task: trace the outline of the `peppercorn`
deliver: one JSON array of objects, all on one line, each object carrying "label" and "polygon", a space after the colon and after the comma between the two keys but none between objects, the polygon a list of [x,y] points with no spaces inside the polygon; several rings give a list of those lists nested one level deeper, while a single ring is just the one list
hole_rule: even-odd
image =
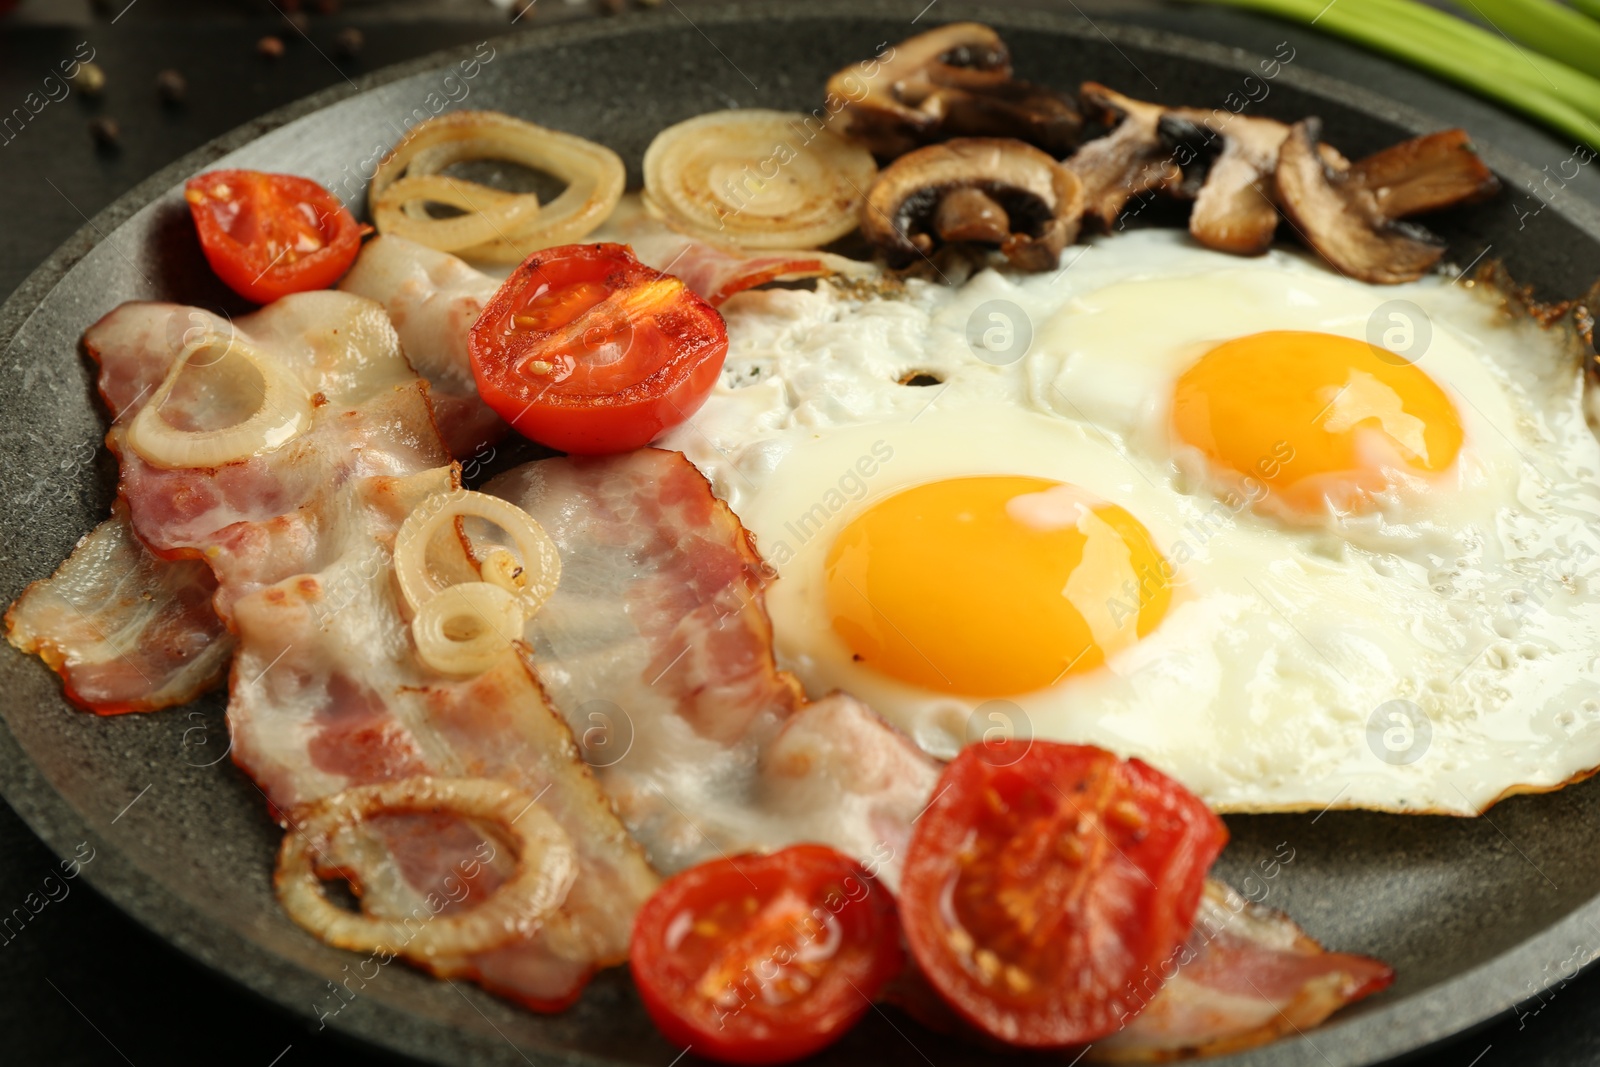
[{"label": "peppercorn", "polygon": [[355,27],[346,27],[337,34],[334,40],[334,47],[337,54],[344,58],[353,58],[359,54],[365,43],[364,35],[361,30]]},{"label": "peppercorn", "polygon": [[120,128],[114,119],[104,116],[98,116],[89,121],[88,128],[92,138],[98,146],[104,149],[116,148],[120,140]]},{"label": "peppercorn", "polygon": [[85,62],[80,64],[72,79],[75,88],[86,96],[91,97],[99,97],[106,83],[107,79],[103,69],[93,62]]},{"label": "peppercorn", "polygon": [[168,105],[177,105],[185,100],[187,92],[187,82],[181,72],[169,68],[159,72],[156,79],[156,87],[161,100]]}]

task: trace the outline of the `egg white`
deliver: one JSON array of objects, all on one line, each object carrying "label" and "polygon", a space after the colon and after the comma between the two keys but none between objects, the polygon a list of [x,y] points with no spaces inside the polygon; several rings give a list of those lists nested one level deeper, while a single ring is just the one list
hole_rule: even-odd
[{"label": "egg white", "polygon": [[[958,288],[912,282],[901,298],[853,299],[833,289],[745,293],[727,305],[731,347],[723,382],[698,415],[663,442],[688,454],[750,529],[779,574],[768,596],[780,658],[815,696],[840,688],[861,697],[936,755],[946,756],[993,724],[1035,737],[1093,743],[1152,762],[1225,812],[1360,807],[1399,811],[1477,812],[1508,791],[1552,788],[1600,764],[1600,447],[1585,418],[1582,373],[1561,337],[1508,314],[1494,294],[1440,277],[1397,288],[1360,285],[1286,250],[1251,261],[1202,250],[1172,231],[1142,231],[1069,250],[1058,273],[1014,277],[986,270]],[[861,666],[829,625],[823,560],[836,534],[872,502],[919,483],[981,473],[1033,475],[1069,482],[1130,511],[1177,569],[1174,601],[1160,627],[1095,670],[1068,676],[1048,689],[996,699],[953,697],[915,688]],[[1433,338],[1418,363],[1454,400],[1466,435],[1457,465],[1427,491],[1388,494],[1376,514],[1292,524],[1212,481],[1170,438],[1172,383],[1211,343],[1264,330],[1293,328],[1362,337],[1379,306],[1403,298],[1427,312]],[[980,359],[966,341],[968,318],[993,299],[1014,302],[1034,327],[1026,357],[1002,366]],[[934,375],[941,385],[900,385],[909,372]]]}]

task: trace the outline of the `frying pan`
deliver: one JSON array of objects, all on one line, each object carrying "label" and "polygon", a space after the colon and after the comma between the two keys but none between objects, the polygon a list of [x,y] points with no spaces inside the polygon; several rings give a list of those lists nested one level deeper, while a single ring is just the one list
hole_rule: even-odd
[{"label": "frying pan", "polygon": [[[571,24],[496,42],[472,79],[444,80],[474,49],[437,55],[313,97],[233,132],[150,178],[105,210],[31,275],[0,311],[0,349],[11,387],[0,393],[0,599],[53,571],[77,539],[105,516],[115,493],[115,465],[98,445],[105,428],[78,338],[90,323],[125,299],[163,299],[243,311],[205,267],[180,195],[182,179],[216,165],[300,172],[360,201],[362,164],[402,135],[405,119],[439,93],[467,106],[500,109],[603,141],[621,153],[637,186],[639,160],[654,132],[687,116],[736,105],[813,109],[830,72],[936,21],[977,18],[1001,29],[1025,78],[1067,88],[1089,78],[1162,102],[1218,107],[1259,71],[1260,56],[1151,30],[1103,25],[1048,11],[944,3],[913,26],[924,0],[826,0],[804,4],[694,8],[693,22],[673,9],[616,23]],[[43,665],[8,648],[0,652],[0,792],[62,857],[95,850],[82,876],[135,918],[190,955],[318,1025],[419,1059],[442,1064],[667,1065],[680,1052],[655,1034],[623,972],[602,973],[578,1005],[562,1015],[535,1016],[475,989],[391,964],[360,986],[348,1004],[330,993],[357,958],[320,944],[286,919],[271,895],[270,872],[279,834],[260,791],[230,763],[221,692],[164,712],[102,719],[72,709]],[[1382,956],[1398,969],[1395,986],[1314,1031],[1214,1063],[1350,1067],[1387,1061],[1468,1029],[1562,981],[1600,954],[1600,779],[1555,793],[1509,799],[1478,820],[1350,812],[1229,818],[1233,837],[1217,873],[1237,884],[1287,847],[1295,857],[1270,884],[1266,904],[1286,910],[1329,946]],[[1533,223],[1501,200],[1433,221],[1461,265],[1488,251],[1548,299],[1579,295],[1600,272],[1600,213],[1572,196],[1546,204]],[[1251,113],[1289,119],[1320,114],[1328,140],[1355,156],[1444,124],[1403,104],[1287,64]],[[818,1062],[839,1065],[929,1061],[945,1067],[990,1062],[990,1055],[940,1039],[894,1013],[876,1012]],[[1516,198],[1561,158],[1525,162],[1487,138],[1479,148]]]}]

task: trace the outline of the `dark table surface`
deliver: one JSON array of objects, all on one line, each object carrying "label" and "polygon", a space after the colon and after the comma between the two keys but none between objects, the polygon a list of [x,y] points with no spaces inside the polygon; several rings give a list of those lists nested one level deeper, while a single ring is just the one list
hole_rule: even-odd
[{"label": "dark table surface", "polygon": [[[257,115],[362,73],[443,48],[603,13],[592,0],[543,0],[518,23],[487,0],[399,0],[366,4],[281,0],[34,0],[0,19],[0,116],[24,102],[58,63],[88,46],[107,78],[97,100],[78,92],[47,104],[14,136],[0,134],[0,294],[8,294],[45,257],[122,192],[180,155]],[[78,881],[68,896],[47,906],[16,938],[0,946],[0,1065],[131,1065],[207,1063],[285,1067],[335,1061],[348,1066],[396,1062],[302,1023],[167,947]],[[1268,54],[1278,40],[1293,39],[1299,64],[1393,95],[1450,123],[1495,131],[1495,143],[1536,164],[1565,160],[1572,147],[1530,128],[1506,124],[1503,114],[1417,75],[1306,30],[1226,12],[1166,7],[1154,2],[1112,4],[1062,1],[1100,22],[1137,21]],[[1600,973],[1589,973],[1521,1011],[1510,1007],[1489,1026],[1412,1061],[1422,1067],[1572,1067],[1600,1063]],[[8,911],[37,890],[56,859],[7,806],[0,802],[0,911]],[[170,67],[185,74],[189,94],[180,106],[163,105],[154,87],[157,73]],[[117,121],[122,136],[115,150],[96,149],[87,124],[102,114]],[[1600,203],[1600,176],[1585,173],[1562,192]],[[256,42],[266,34],[281,37],[286,48],[278,60],[259,56]],[[353,56],[338,47],[338,34],[359,27],[364,41]],[[307,14],[301,32],[285,15],[298,7]],[[679,0],[686,19],[697,5]]]}]

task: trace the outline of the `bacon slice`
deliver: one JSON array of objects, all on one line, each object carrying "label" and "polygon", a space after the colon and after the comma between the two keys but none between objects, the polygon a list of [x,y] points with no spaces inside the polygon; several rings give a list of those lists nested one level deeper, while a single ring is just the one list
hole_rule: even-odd
[{"label": "bacon slice", "polygon": [[[101,366],[101,389],[117,420],[108,439],[122,461],[122,489],[135,531],[160,555],[203,558],[218,577],[217,608],[238,634],[228,714],[235,760],[257,781],[285,824],[296,805],[353,785],[420,774],[503,778],[527,790],[560,821],[579,849],[579,876],[558,914],[531,937],[467,958],[413,960],[436,973],[469,977],[538,1009],[569,1004],[593,969],[624,959],[633,912],[657,882],[580,759],[570,733],[524,665],[513,657],[476,679],[448,681],[416,663],[389,563],[398,525],[429,496],[458,484],[432,420],[425,383],[411,372],[382,308],[353,294],[326,292],[291,295],[230,327],[296,373],[318,401],[308,430],[274,451],[216,469],[158,469],[125,447],[125,427],[171,364],[175,321],[226,331],[230,324],[172,305],[126,304],[89,329],[85,345]],[[461,820],[393,815],[350,830],[331,843],[323,871],[357,881],[365,908],[391,919],[410,916],[491,839]],[[203,423],[203,396],[174,392],[163,415]],[[507,868],[501,856],[474,887],[487,893]]]},{"label": "bacon slice", "polygon": [[820,252],[752,256],[728,251],[678,234],[662,226],[659,232],[638,232],[628,240],[638,259],[647,265],[678,277],[692,290],[717,307],[737,293],[766,283],[864,272],[865,264],[832,253]]},{"label": "bacon slice", "polygon": [[378,302],[386,311],[413,368],[428,381],[438,427],[452,455],[466,461],[487,451],[509,427],[479,399],[467,351],[468,331],[501,283],[454,256],[399,237],[381,236],[368,242],[338,288]]},{"label": "bacon slice", "polygon": [[1327,951],[1284,914],[1249,902],[1222,882],[1210,880],[1192,934],[1174,962],[1176,972],[1123,1031],[1092,1046],[1088,1058],[1101,1063],[1159,1062],[1192,1056],[1231,1053],[1265,1044],[1283,1035],[1317,1026],[1340,1008],[1387,988],[1393,979],[1393,969],[1373,958]]},{"label": "bacon slice", "polygon": [[[1326,951],[1284,914],[1249,902],[1223,882],[1208,878],[1193,932],[1187,942],[1162,969],[1167,980],[1153,973],[1141,987],[1126,990],[1130,1011],[1122,1030],[1085,1047],[1061,1052],[1061,1063],[1160,1063],[1238,1052],[1269,1043],[1290,1032],[1312,1029],[1342,1008],[1386,988],[1394,977],[1390,967],[1372,958]],[[962,1036],[975,1044],[993,1046],[994,1041],[971,1027],[948,1007],[913,966],[890,987],[885,998],[937,1033]]]},{"label": "bacon slice", "polygon": [[233,650],[233,642],[211,605],[216,582],[209,568],[196,561],[165,561],[154,557],[132,533],[126,507],[119,501],[111,517],[82,539],[52,577],[31,584],[5,614],[9,641],[24,653],[37,654],[62,677],[68,698],[89,710],[104,715],[153,710],[188,702],[223,678]]},{"label": "bacon slice", "polygon": [[755,551],[750,536],[682,453],[646,449],[612,458],[539,460],[501,476],[484,487],[530,512],[554,539],[564,560],[562,585],[526,630],[534,662],[626,823],[659,869],[670,873],[725,852],[769,849],[800,841],[826,842],[879,868],[894,882],[911,821],[924,804],[938,770],[911,742],[858,702],[843,694],[806,704],[795,679],[774,665],[771,626],[760,598],[770,573]]},{"label": "bacon slice", "polygon": [[689,288],[716,307],[736,293],[768,282],[838,275],[874,274],[878,269],[871,264],[832,253],[809,251],[752,254],[734,249],[726,249],[682,235],[648,213],[638,195],[625,196],[606,224],[589,239],[628,243],[641,263],[680,278]]}]

